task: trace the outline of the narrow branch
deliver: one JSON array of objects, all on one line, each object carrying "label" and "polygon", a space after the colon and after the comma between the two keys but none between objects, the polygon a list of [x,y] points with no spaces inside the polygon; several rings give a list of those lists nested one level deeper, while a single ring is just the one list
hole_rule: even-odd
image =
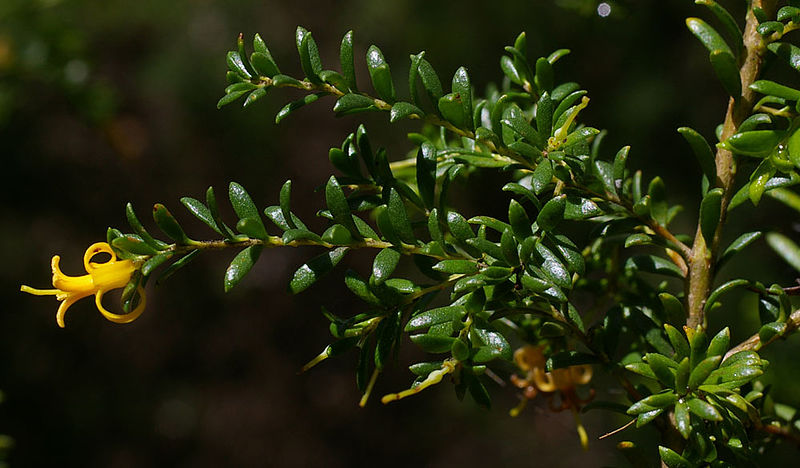
[{"label": "narrow branch", "polygon": [[756,351],[773,342],[779,339],[784,338],[800,328],[800,310],[797,310],[790,315],[786,322],[786,326],[782,332],[772,337],[766,342],[761,341],[759,334],[755,334],[728,351],[725,356],[726,358],[738,352],[748,350],[752,350]]},{"label": "narrow branch", "polygon": [[[735,159],[731,152],[718,148],[715,156],[717,177],[714,185],[723,189],[723,195],[721,203],[720,220],[710,245],[707,244],[698,224],[690,258],[688,263],[689,271],[686,293],[688,314],[687,325],[692,328],[705,324],[704,307],[714,279],[714,265],[729,203],[733,194],[736,169]],[[730,97],[720,140],[724,141],[737,132],[739,127],[752,111],[755,99],[755,92],[749,87],[760,75],[766,48],[762,38],[757,31],[758,22],[753,13],[753,8],[761,8],[770,16],[774,15],[776,0],[753,0],[747,14],[744,34],[745,54],[740,70],[740,76],[742,95],[737,98]]]}]

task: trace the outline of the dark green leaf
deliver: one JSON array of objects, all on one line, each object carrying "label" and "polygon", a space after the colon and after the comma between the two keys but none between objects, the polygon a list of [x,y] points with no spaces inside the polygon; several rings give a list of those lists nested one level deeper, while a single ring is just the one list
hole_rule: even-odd
[{"label": "dark green leaf", "polygon": [[709,53],[709,58],[716,75],[722,84],[726,92],[736,100],[741,96],[741,83],[739,73],[739,67],[737,61],[733,55],[726,51],[722,50],[717,50]]},{"label": "dark green leaf", "polygon": [[689,389],[694,390],[704,383],[711,373],[714,370],[718,367],[722,359],[722,356],[718,355],[709,357],[700,362],[696,367],[692,369],[691,373],[688,380],[688,385]]},{"label": "dark green leaf", "polygon": [[678,453],[667,447],[659,446],[659,454],[661,459],[668,468],[692,468],[694,465],[680,455]]},{"label": "dark green leaf", "polygon": [[368,50],[366,56],[367,65],[373,85],[380,98],[390,104],[394,103],[396,99],[395,90],[388,63],[386,62],[380,49],[373,44]]},{"label": "dark green leaf", "polygon": [[684,358],[689,356],[690,351],[688,342],[683,334],[676,328],[669,324],[664,324],[665,331],[675,353],[674,358],[676,361],[680,361]]},{"label": "dark green leaf", "polygon": [[362,238],[356,226],[346,198],[335,176],[331,176],[327,182],[325,192],[326,202],[335,222],[344,226],[352,234],[354,238]]},{"label": "dark green leaf", "polygon": [[698,398],[690,398],[687,403],[690,412],[705,420],[712,421],[722,421],[722,416],[715,407],[705,401]]},{"label": "dark green leaf", "polygon": [[546,231],[553,231],[564,218],[564,212],[566,205],[566,195],[559,195],[546,203],[542,208],[537,218],[536,222],[540,228]]},{"label": "dark green leaf", "polygon": [[706,245],[711,245],[720,219],[720,213],[723,191],[720,187],[706,193],[702,200],[700,208],[700,225],[702,234],[706,241]]},{"label": "dark green leaf", "polygon": [[753,242],[760,238],[762,233],[757,231],[755,232],[745,233],[740,236],[729,245],[722,254],[719,259],[717,265],[718,269],[737,253],[744,249]]},{"label": "dark green leaf", "polygon": [[442,86],[437,74],[429,62],[423,58],[420,58],[418,69],[419,75],[426,90],[432,102],[436,104],[443,95],[444,94]]},{"label": "dark green leaf", "polygon": [[370,283],[376,285],[382,284],[395,270],[399,262],[401,255],[399,251],[389,248],[385,248],[378,253],[373,261],[372,274],[370,278]]},{"label": "dark green leaf", "polygon": [[688,127],[682,127],[677,130],[684,137],[691,147],[703,172],[712,184],[716,182],[716,171],[715,158],[711,148],[704,137],[694,130]]},{"label": "dark green leaf", "polygon": [[472,92],[470,80],[466,68],[460,67],[455,73],[452,80],[452,92],[461,103],[463,108],[463,113],[467,118],[465,119],[466,129],[471,130],[473,129],[473,122],[471,118],[472,114]]},{"label": "dark green leaf", "polygon": [[310,286],[326,273],[333,269],[344,256],[348,249],[347,247],[339,247],[315,257],[305,264],[300,267],[294,274],[290,282],[289,287],[290,292],[295,294],[304,290]]},{"label": "dark green leaf", "polygon": [[436,271],[451,274],[473,274],[478,273],[478,268],[475,262],[470,260],[442,260],[432,267]]},{"label": "dark green leaf", "polygon": [[271,55],[256,51],[251,55],[250,60],[251,65],[255,68],[259,75],[270,78],[275,75],[279,74],[279,70]]},{"label": "dark green leaf", "polygon": [[138,235],[129,234],[114,238],[110,245],[118,249],[137,255],[157,255],[159,251],[146,242]]},{"label": "dark green leaf", "polygon": [[[157,250],[161,250],[167,247],[168,244],[153,238],[146,230],[137,217],[131,203],[126,204],[126,217],[130,226],[138,236],[148,244]],[[197,203],[203,206],[198,201]],[[218,232],[220,230],[214,229]],[[210,220],[210,213],[209,218]]]},{"label": "dark green leaf", "polygon": [[717,51],[722,51],[726,52],[732,57],[735,55],[728,45],[715,29],[699,18],[687,18],[686,21],[687,26],[694,35],[700,40],[710,53]]},{"label": "dark green leaf", "polygon": [[142,265],[141,272],[144,277],[149,276],[152,272],[166,261],[170,259],[175,254],[172,252],[163,252],[159,254],[154,256],[149,259]]},{"label": "dark green leaf", "polygon": [[730,343],[730,331],[728,327],[724,327],[717,335],[715,335],[712,339],[708,347],[707,356],[711,357],[714,356],[723,356],[728,351]]},{"label": "dark green leaf", "polygon": [[174,240],[179,244],[184,245],[192,244],[193,242],[185,233],[177,221],[163,204],[155,204],[153,210],[153,216],[154,220],[160,229],[169,237]]},{"label": "dark green leaf", "polygon": [[237,254],[227,269],[225,274],[224,283],[224,287],[225,293],[229,291],[240,282],[251,269],[259,257],[263,249],[262,245],[254,245],[244,249]]},{"label": "dark green leaf", "polygon": [[717,145],[738,154],[749,156],[762,158],[767,156],[774,151],[776,147],[785,135],[785,132],[773,130],[754,130],[735,134],[725,141]]},{"label": "dark green leaf", "polygon": [[390,122],[394,123],[399,120],[415,115],[420,118],[424,117],[425,113],[419,108],[413,104],[406,102],[396,102],[392,107],[390,114]]},{"label": "dark green leaf", "polygon": [[375,106],[372,98],[359,94],[348,93],[342,96],[337,100],[333,108],[334,112],[341,114],[351,113],[355,111],[366,110],[378,110]]},{"label": "dark green leaf", "polygon": [[289,103],[285,106],[276,114],[275,121],[276,124],[280,123],[283,119],[289,116],[292,112],[318,100],[320,96],[326,95],[328,93],[315,93],[306,96],[300,99],[293,101]]},{"label": "dark green leaf", "polygon": [[589,364],[595,364],[599,362],[599,360],[595,355],[576,351],[562,351],[554,354],[547,359],[546,364],[546,371],[551,372],[556,369]]},{"label": "dark green leaf", "polygon": [[536,68],[535,81],[540,92],[550,92],[553,88],[553,69],[551,63],[545,58],[539,58],[536,63]]},{"label": "dark green leaf", "polygon": [[458,338],[456,338],[445,336],[439,336],[428,334],[410,335],[411,341],[420,347],[424,351],[430,353],[445,353],[450,352],[454,341]]},{"label": "dark green leaf", "polygon": [[544,92],[537,103],[536,120],[540,140],[546,144],[552,133],[553,119],[553,103],[548,93]]},{"label": "dark green leaf", "polygon": [[683,273],[679,267],[672,262],[664,258],[650,255],[638,256],[632,257],[627,260],[625,265],[626,269],[631,268],[650,273],[660,274],[682,278],[683,278]]},{"label": "dark green leaf", "polygon": [[353,41],[353,31],[351,30],[345,34],[342,40],[340,48],[340,62],[342,73],[348,83],[349,88],[351,92],[357,92],[355,68],[354,64]]},{"label": "dark green leaf", "polygon": [[320,83],[319,73],[323,70],[317,46],[310,32],[303,28],[298,26],[296,30],[296,40],[302,69],[309,81],[313,83]]},{"label": "dark green leaf", "polygon": [[243,78],[250,79],[251,75],[248,71],[244,63],[243,59],[238,52],[233,51],[229,51],[226,57],[227,65],[230,70],[236,73]]},{"label": "dark green leaf", "polygon": [[750,89],[762,94],[774,96],[794,101],[800,100],[800,90],[795,89],[769,80],[758,80],[750,85]]},{"label": "dark green leaf", "polygon": [[773,232],[766,234],[766,240],[769,245],[779,256],[796,270],[800,272],[800,246],[783,234]]},{"label": "dark green leaf", "polygon": [[412,226],[409,220],[405,205],[401,197],[395,188],[391,188],[389,195],[389,203],[386,211],[393,229],[398,235],[402,241],[408,244],[416,244],[416,239],[414,235]]}]

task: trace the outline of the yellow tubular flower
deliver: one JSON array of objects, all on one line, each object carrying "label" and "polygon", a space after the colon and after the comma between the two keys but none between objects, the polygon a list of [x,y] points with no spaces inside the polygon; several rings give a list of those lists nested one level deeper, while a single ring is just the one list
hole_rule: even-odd
[{"label": "yellow tubular flower", "polygon": [[[143,288],[139,286],[137,290],[141,299],[137,307],[128,314],[117,314],[107,311],[102,304],[102,298],[105,293],[114,289],[123,288],[130,280],[137,268],[132,260],[118,260],[109,243],[101,242],[92,245],[87,249],[84,255],[84,265],[87,275],[73,277],[65,275],[59,268],[60,257],[56,255],[52,258],[51,265],[53,276],[53,286],[57,289],[36,289],[22,284],[20,291],[36,295],[55,295],[58,300],[62,302],[57,311],[56,318],[59,327],[64,328],[64,317],[68,308],[77,301],[91,295],[95,296],[96,307],[105,318],[116,323],[129,323],[139,317],[145,308],[145,297]],[[90,261],[94,256],[101,253],[107,253],[112,257],[105,263],[98,263]]]}]

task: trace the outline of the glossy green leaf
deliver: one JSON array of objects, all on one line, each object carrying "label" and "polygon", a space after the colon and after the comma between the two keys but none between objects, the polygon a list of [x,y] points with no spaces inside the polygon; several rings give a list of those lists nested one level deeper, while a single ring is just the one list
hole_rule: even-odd
[{"label": "glossy green leaf", "polygon": [[199,255],[200,251],[198,250],[193,250],[179,259],[173,263],[168,267],[161,272],[156,282],[156,286],[160,284],[171,276],[180,269],[187,265]]},{"label": "glossy green leaf", "polygon": [[192,244],[193,242],[185,233],[177,221],[165,206],[161,204],[155,204],[153,208],[153,217],[155,222],[164,233],[179,244],[184,245]]},{"label": "glossy green leaf", "polygon": [[687,402],[689,411],[694,414],[705,420],[712,421],[722,421],[722,416],[715,407],[705,401],[698,398],[690,398]]},{"label": "glossy green leaf", "polygon": [[741,51],[743,47],[743,40],[742,42],[743,33],[733,16],[723,7],[713,0],[695,0],[696,4],[704,5],[710,9],[721,23],[724,29],[724,33],[728,36],[728,39],[734,43],[735,47],[734,47],[737,52]]},{"label": "glossy green leaf", "polygon": [[413,104],[406,102],[396,102],[392,107],[390,113],[390,122],[394,123],[404,118],[408,118],[412,116],[416,116],[419,118],[425,117],[425,113],[420,108]]},{"label": "glossy green leaf", "polygon": [[575,351],[562,351],[554,354],[549,357],[546,362],[546,371],[551,372],[555,369],[566,368],[571,366],[575,366],[591,364],[596,364],[600,362],[596,355]]},{"label": "glossy green leaf", "polygon": [[371,45],[366,54],[367,65],[373,86],[381,99],[392,105],[396,99],[396,94],[389,66],[385,60],[382,53],[378,47]]},{"label": "glossy green leaf", "polygon": [[287,229],[283,234],[281,238],[284,244],[289,244],[296,241],[305,240],[309,240],[315,242],[322,242],[322,238],[318,235],[312,232],[305,229]]},{"label": "glossy green leaf", "polygon": [[421,81],[432,102],[436,104],[443,95],[444,94],[442,85],[435,71],[429,62],[422,57],[419,62],[418,70]]},{"label": "glossy green leaf", "polygon": [[332,270],[344,256],[348,249],[347,247],[339,247],[313,258],[308,262],[300,267],[294,274],[289,284],[289,289],[294,295],[308,288],[325,274]]},{"label": "glossy green leaf", "polygon": [[510,345],[503,335],[499,332],[490,328],[484,328],[476,327],[471,330],[471,336],[475,336],[482,345],[473,357],[473,361],[479,363],[488,362],[495,359],[501,359],[509,361],[512,359],[512,350]]},{"label": "glossy green leaf", "polygon": [[656,377],[666,388],[674,388],[675,384],[675,375],[671,369],[675,369],[678,366],[676,362],[660,354],[654,353],[646,353],[645,359]]},{"label": "glossy green leaf", "polygon": [[298,26],[296,30],[296,41],[302,69],[308,80],[314,83],[322,83],[319,75],[323,68],[316,43],[312,37],[311,33],[302,27]]},{"label": "glossy green leaf", "polygon": [[541,267],[548,279],[561,288],[571,289],[572,285],[572,278],[567,268],[553,252],[541,243],[537,243],[535,247],[536,251],[542,259]]},{"label": "glossy green leaf", "polygon": [[769,80],[758,80],[750,85],[750,89],[762,94],[780,97],[781,98],[794,101],[800,100],[800,90],[795,89]]},{"label": "glossy green leaf", "polygon": [[352,92],[357,92],[356,76],[354,63],[353,42],[353,31],[349,30],[343,37],[340,47],[340,62],[342,73],[348,84],[349,90]]},{"label": "glossy green leaf", "polygon": [[466,68],[461,67],[455,71],[452,81],[452,92],[461,103],[463,110],[463,114],[466,116],[465,121],[466,129],[471,130],[473,129],[473,121],[471,117],[473,112],[472,103],[472,91],[470,79]]},{"label": "glossy green leaf", "polygon": [[669,448],[663,446],[659,446],[659,455],[664,464],[669,468],[693,468],[694,465],[687,460],[676,452]]},{"label": "glossy green leaf", "polygon": [[220,216],[215,194],[212,185],[206,190],[206,204],[213,220],[219,228],[223,231],[223,235],[227,238],[230,239],[234,238],[234,233],[222,220]]},{"label": "glossy green leaf", "polygon": [[113,239],[111,245],[116,248],[137,255],[157,255],[159,251],[148,243],[143,240],[140,236],[132,234],[127,234]]},{"label": "glossy green leaf", "polygon": [[683,273],[679,267],[672,262],[661,257],[649,255],[631,257],[627,260],[625,266],[627,268],[631,268],[650,273],[660,274],[679,278],[683,278]]},{"label": "glossy green leaf", "polygon": [[387,211],[391,225],[402,241],[408,244],[415,244],[416,240],[411,223],[410,223],[404,202],[396,189],[390,189],[389,200]]},{"label": "glossy green leaf", "polygon": [[648,194],[650,198],[650,209],[651,215],[655,221],[664,226],[667,226],[668,210],[668,204],[666,200],[666,189],[662,179],[658,176],[652,179],[648,187]]},{"label": "glossy green leaf", "polygon": [[769,130],[756,130],[736,134],[732,136],[727,140],[719,144],[719,146],[738,154],[762,158],[767,156],[774,151],[776,147],[785,135],[783,131]]},{"label": "glossy green leaf", "polygon": [[715,158],[711,148],[706,139],[696,131],[688,127],[681,127],[677,130],[684,137],[691,147],[703,172],[711,183],[716,183],[716,171]]},{"label": "glossy green leaf", "polygon": [[152,237],[147,231],[138,219],[131,203],[126,203],[126,217],[130,226],[139,237],[145,242],[157,250],[162,250],[169,245]]},{"label": "glossy green leaf", "polygon": [[800,71],[800,48],[792,44],[780,42],[775,42],[768,44],[767,48],[783,60],[794,69]]},{"label": "glossy green leaf", "polygon": [[399,262],[401,255],[399,251],[389,248],[384,248],[376,256],[373,262],[372,270],[372,274],[370,278],[370,283],[376,285],[382,284],[385,280],[389,278],[396,268]]},{"label": "glossy green leaf", "polygon": [[687,402],[681,400],[676,403],[674,412],[675,418],[675,426],[683,438],[687,440],[692,431],[691,420]]},{"label": "glossy green leaf", "polygon": [[742,88],[739,72],[739,67],[736,58],[728,52],[723,50],[715,50],[709,54],[709,58],[715,73],[723,86],[728,95],[737,99],[741,96]]},{"label": "glossy green leaf", "polygon": [[546,231],[553,231],[564,218],[564,212],[566,205],[566,195],[559,195],[546,203],[538,214],[536,222],[540,228]]},{"label": "glossy green leaf", "polygon": [[686,25],[695,36],[700,40],[710,53],[717,51],[723,51],[727,53],[732,57],[735,55],[728,45],[715,29],[699,18],[686,18]]},{"label": "glossy green leaf", "polygon": [[508,214],[509,218],[509,222],[517,239],[521,240],[531,236],[533,233],[531,229],[531,222],[526,211],[518,201],[512,199],[509,204]]},{"label": "glossy green leaf", "polygon": [[748,195],[754,206],[757,206],[767,188],[767,185],[772,178],[776,174],[777,168],[772,164],[773,158],[769,158],[762,161],[751,175],[748,190]]},{"label": "glossy green leaf", "polygon": [[149,259],[142,265],[141,272],[144,277],[150,276],[153,271],[168,260],[174,256],[174,252],[163,252],[159,254],[154,256]]},{"label": "glossy green leaf", "polygon": [[271,56],[267,54],[259,52],[253,52],[250,57],[250,62],[257,73],[261,76],[270,78],[279,73],[279,69]]},{"label": "glossy green leaf", "polygon": [[541,92],[548,92],[552,91],[554,82],[553,69],[551,63],[545,58],[539,58],[536,63],[535,80],[537,86]]},{"label": "glossy green leaf", "polygon": [[334,224],[325,230],[320,238],[325,242],[334,245],[350,245],[353,241],[353,236],[345,227],[340,224]]},{"label": "glossy green leaf", "polygon": [[644,398],[633,404],[626,412],[628,415],[636,415],[657,409],[669,407],[676,403],[678,399],[678,395],[671,391],[667,391],[654,394]]},{"label": "glossy green leaf", "polygon": [[651,367],[647,363],[643,362],[633,362],[625,365],[625,368],[630,371],[639,375],[656,380],[657,378]]},{"label": "glossy green leaf", "polygon": [[353,217],[345,196],[335,176],[331,176],[328,181],[325,189],[326,203],[335,222],[345,227],[352,234],[354,238],[362,238],[354,222]]},{"label": "glossy green leaf", "polygon": [[450,93],[441,97],[438,101],[438,109],[443,118],[458,128],[466,128],[468,124],[468,121],[471,122],[471,115],[465,113],[462,98],[459,94],[454,93]]},{"label": "glossy green leaf", "polygon": [[334,105],[333,110],[338,114],[346,114],[366,110],[378,110],[372,98],[359,94],[348,93],[350,94],[345,94],[338,99]]},{"label": "glossy green leaf", "polygon": [[545,144],[552,134],[554,110],[553,109],[553,102],[550,96],[547,92],[544,92],[537,103],[536,118],[537,127],[540,139]]},{"label": "glossy green leaf", "polygon": [[671,324],[676,325],[685,323],[686,315],[682,302],[672,295],[667,293],[659,293],[658,297],[664,309],[666,320]]},{"label": "glossy green leaf", "polygon": [[418,346],[424,351],[430,353],[447,353],[451,350],[453,343],[457,338],[445,336],[439,336],[428,334],[421,334],[417,335],[412,335],[409,337],[412,342]]},{"label": "glossy green leaf", "polygon": [[275,123],[277,124],[287,117],[293,112],[301,108],[318,100],[322,96],[328,93],[313,93],[315,94],[310,94],[300,99],[291,102],[284,106],[276,115],[275,119]]},{"label": "glossy green leaf", "polygon": [[757,231],[743,234],[736,239],[724,250],[719,259],[717,265],[718,268],[729,261],[734,255],[743,250],[749,245],[761,237],[762,233]]},{"label": "glossy green leaf", "polygon": [[706,358],[702,361],[692,370],[688,380],[688,385],[689,389],[694,390],[704,383],[714,369],[718,368],[723,356],[717,355]]},{"label": "glossy green leaf", "polygon": [[711,357],[714,356],[723,356],[728,351],[730,344],[730,331],[728,327],[725,327],[713,337],[708,347],[707,356]]},{"label": "glossy green leaf", "polygon": [[228,267],[225,273],[224,282],[224,288],[225,292],[229,292],[233,287],[237,285],[252,268],[255,263],[258,259],[263,249],[262,245],[255,245],[246,248],[239,252]]},{"label": "glossy green leaf", "polygon": [[375,333],[377,341],[374,358],[376,369],[383,369],[389,361],[392,350],[395,346],[398,336],[402,312],[398,310],[397,312],[391,313],[380,322]]},{"label": "glossy green leaf", "polygon": [[706,193],[702,200],[700,208],[700,219],[699,223],[701,228],[702,235],[704,236],[707,245],[711,245],[720,220],[723,191],[720,187]]},{"label": "glossy green leaf", "polygon": [[234,51],[229,51],[226,56],[227,65],[229,69],[243,78],[248,79],[252,77],[247,68],[245,64],[243,59],[239,53]]},{"label": "glossy green leaf", "polygon": [[674,358],[676,361],[680,361],[684,358],[689,356],[689,344],[684,335],[680,331],[670,324],[664,324],[665,331],[675,353]]}]

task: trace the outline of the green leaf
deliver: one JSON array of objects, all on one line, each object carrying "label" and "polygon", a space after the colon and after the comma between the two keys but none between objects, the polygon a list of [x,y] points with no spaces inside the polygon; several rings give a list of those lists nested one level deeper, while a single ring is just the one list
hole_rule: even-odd
[{"label": "green leaf", "polygon": [[719,259],[716,267],[719,268],[729,260],[736,254],[744,249],[753,242],[760,238],[762,233],[757,231],[743,234],[736,239],[724,250]]},{"label": "green leaf", "polygon": [[537,217],[536,222],[540,228],[546,231],[553,231],[564,218],[564,212],[566,205],[566,195],[562,194],[548,201],[542,208]]},{"label": "green leaf", "polygon": [[243,60],[239,53],[234,51],[229,51],[226,56],[227,65],[229,69],[237,74],[241,77],[246,79],[250,79],[251,75],[247,69]]},{"label": "green leaf", "polygon": [[786,323],[780,322],[772,322],[765,324],[760,328],[758,333],[759,337],[761,343],[768,343],[778,336],[782,336],[786,329]]},{"label": "green leaf", "polygon": [[678,401],[675,406],[674,415],[675,413],[675,425],[681,435],[685,439],[687,440],[692,431],[690,419],[690,414],[688,408],[688,404],[684,401]]},{"label": "green leaf", "polygon": [[120,237],[116,237],[111,243],[112,246],[118,249],[137,255],[155,255],[159,254],[159,251],[146,242],[138,235],[128,234]]},{"label": "green leaf", "polygon": [[259,257],[263,249],[262,245],[254,245],[244,249],[237,254],[227,269],[224,278],[224,288],[225,292],[229,292],[232,288],[238,284],[251,269]]},{"label": "green leaf", "polygon": [[508,212],[509,222],[517,239],[522,240],[533,235],[531,227],[531,222],[526,211],[518,201],[512,199],[509,204]]},{"label": "green leaf", "polygon": [[695,3],[708,7],[720,21],[729,40],[733,41],[735,46],[737,53],[741,51],[743,47],[743,40],[742,42],[743,33],[733,17],[726,9],[713,0],[696,0]]},{"label": "green leaf", "polygon": [[773,232],[766,234],[766,240],[768,244],[779,256],[796,270],[800,272],[800,246],[783,234]]},{"label": "green leaf", "polygon": [[290,282],[289,287],[290,292],[296,294],[306,289],[335,267],[344,256],[348,249],[347,247],[339,247],[315,257],[305,264],[300,267],[294,274]]},{"label": "green leaf", "polygon": [[669,324],[664,324],[665,331],[675,353],[674,358],[676,361],[680,361],[684,358],[689,356],[690,351],[688,342],[683,334],[673,326]]},{"label": "green leaf", "polygon": [[351,211],[346,198],[335,176],[331,176],[326,185],[325,193],[327,205],[335,222],[344,226],[356,239],[360,239],[361,235],[355,224]]},{"label": "green leaf", "polygon": [[146,230],[137,217],[131,203],[127,203],[126,208],[126,217],[130,226],[138,236],[148,244],[157,250],[162,250],[169,245],[164,242],[160,241],[152,237]]},{"label": "green leaf", "polygon": [[430,98],[435,105],[444,94],[442,85],[435,71],[429,62],[423,58],[420,58],[419,62],[418,71],[424,87]]},{"label": "green leaf", "polygon": [[672,370],[677,367],[677,363],[674,361],[660,354],[654,353],[646,353],[645,359],[656,377],[665,388],[675,388],[675,376]]},{"label": "green leaf", "polygon": [[239,184],[235,182],[231,182],[229,186],[229,199],[235,212],[240,219],[251,219],[257,222],[260,226],[260,231],[263,231],[263,237],[266,237],[266,230],[261,219],[258,209],[245,189]]},{"label": "green leaf", "polygon": [[678,399],[678,395],[671,391],[666,391],[651,395],[640,400],[631,406],[626,412],[628,415],[636,415],[657,409],[669,407],[676,403]]},{"label": "green leaf", "polygon": [[[257,53],[262,54],[266,56],[272,60],[272,55],[267,47],[265,42],[257,32],[254,36],[253,45],[254,51]],[[277,65],[274,67],[277,69]],[[276,71],[277,74],[279,71]]]},{"label": "green leaf", "polygon": [[572,288],[572,278],[567,268],[552,251],[539,242],[534,248],[543,260],[541,267],[548,279],[561,288],[570,289]]},{"label": "green leaf", "polygon": [[727,53],[732,57],[735,55],[728,45],[715,29],[699,18],[686,18],[686,25],[695,36],[700,40],[710,53],[717,51],[722,51]]},{"label": "green leaf", "polygon": [[750,285],[750,281],[743,279],[737,279],[735,280],[731,280],[716,288],[709,296],[704,307],[704,312],[708,312],[711,311],[720,296],[725,293],[736,288],[737,287]]},{"label": "green leaf", "polygon": [[319,75],[323,68],[321,62],[317,46],[310,32],[303,28],[298,26],[296,30],[296,40],[302,69],[309,81],[313,83],[321,83]]},{"label": "green leaf", "polygon": [[349,30],[343,37],[340,48],[340,62],[342,73],[348,84],[350,92],[357,92],[356,78],[354,62],[353,43],[353,31]]},{"label": "green leaf", "polygon": [[375,333],[377,341],[376,346],[374,359],[375,365],[377,369],[383,369],[389,359],[392,349],[397,341],[399,328],[401,319],[402,311],[398,310],[397,312],[391,313],[380,322]]},{"label": "green leaf", "polygon": [[384,248],[376,256],[373,262],[372,270],[372,274],[370,278],[370,283],[374,285],[380,285],[394,272],[399,262],[401,255],[400,251],[390,248]]},{"label": "green leaf", "polygon": [[348,245],[353,242],[353,238],[350,232],[345,227],[340,224],[334,224],[324,231],[321,237],[324,242],[334,245]]},{"label": "green leaf", "polygon": [[465,274],[469,275],[478,273],[478,268],[476,262],[469,260],[442,260],[432,267],[433,270],[449,274]]},{"label": "green leaf", "polygon": [[715,158],[711,148],[704,137],[694,130],[688,127],[681,127],[677,130],[684,137],[691,147],[703,172],[711,183],[716,183],[716,171]]},{"label": "green leaf", "polygon": [[748,190],[748,195],[754,206],[757,206],[767,188],[767,185],[777,171],[777,168],[772,164],[773,158],[769,158],[762,161],[751,175]]},{"label": "green leaf", "polygon": [[212,218],[218,227],[223,230],[223,234],[228,239],[234,239],[234,232],[223,222],[220,216],[213,187],[211,185],[206,192],[206,204],[212,217]]},{"label": "green leaf", "polygon": [[749,85],[750,89],[762,94],[774,96],[789,100],[796,101],[800,100],[800,90],[795,89],[769,80],[758,80]]},{"label": "green leaf", "polygon": [[706,241],[706,245],[711,245],[720,220],[720,214],[723,191],[720,187],[706,193],[702,200],[700,208],[700,225],[702,234]]},{"label": "green leaf", "polygon": [[450,93],[441,97],[437,102],[438,109],[443,118],[458,128],[466,128],[469,122],[471,122],[471,115],[465,113],[464,108],[465,110],[461,95],[456,93]]},{"label": "green leaf", "polygon": [[474,327],[471,331],[470,335],[476,338],[483,346],[479,347],[477,352],[473,357],[473,361],[478,363],[487,362],[496,359],[501,359],[509,361],[512,359],[512,350],[510,345],[503,335],[499,332],[493,329]]},{"label": "green leaf", "polygon": [[390,113],[390,122],[394,123],[402,119],[415,115],[419,118],[425,117],[425,113],[418,107],[413,104],[406,102],[396,102],[392,107]]},{"label": "green leaf", "polygon": [[666,189],[662,179],[658,176],[652,179],[648,187],[648,194],[650,198],[650,211],[653,219],[663,226],[668,225],[668,205],[666,199]]},{"label": "green leaf", "polygon": [[179,244],[184,245],[188,245],[194,243],[185,233],[177,221],[165,206],[161,204],[155,204],[153,208],[153,216],[154,220],[160,229],[169,237],[174,240]]},{"label": "green leaf", "polygon": [[416,180],[419,192],[423,202],[428,209],[433,208],[435,199],[436,174],[437,162],[436,149],[430,142],[424,142],[420,147],[417,153],[416,162]]},{"label": "green leaf", "polygon": [[371,45],[366,54],[367,65],[373,86],[381,99],[392,105],[396,99],[396,94],[390,71],[389,65],[385,60],[382,53],[378,47]]},{"label": "green leaf", "polygon": [[688,380],[688,388],[694,390],[704,383],[711,373],[713,371],[718,367],[722,359],[722,356],[719,355],[713,356],[707,358],[702,361],[692,370]]},{"label": "green leaf", "polygon": [[646,255],[642,256],[637,256],[629,258],[626,262],[625,266],[626,270],[631,268],[650,273],[672,276],[679,278],[683,278],[683,273],[679,267],[672,262],[661,257],[650,255]]},{"label": "green leaf", "polygon": [[643,362],[635,362],[624,365],[626,369],[639,375],[656,380],[657,378],[651,367],[647,363]]},{"label": "green leaf", "polygon": [[275,119],[275,123],[278,124],[287,117],[293,112],[303,107],[316,101],[322,96],[327,95],[327,93],[313,93],[315,94],[310,94],[300,99],[291,102],[284,106],[276,115]]},{"label": "green leaf", "polygon": [[545,145],[552,133],[553,119],[553,102],[550,96],[547,92],[544,92],[537,103],[536,118],[537,127],[540,140]]},{"label": "green leaf", "polygon": [[463,109],[463,114],[466,116],[465,121],[466,129],[473,130],[472,111],[472,92],[470,79],[466,69],[467,68],[461,67],[455,71],[452,81],[452,91],[456,98],[456,99],[460,101]]},{"label": "green leaf", "polygon": [[727,51],[721,50],[715,50],[709,54],[709,58],[716,75],[722,84],[726,92],[735,99],[739,98],[742,92],[739,71],[739,67],[736,59],[732,54]]},{"label": "green leaf", "polygon": [[253,52],[250,57],[250,63],[258,74],[262,76],[271,78],[275,75],[279,74],[279,69],[271,56],[261,52]]},{"label": "green leaf", "polygon": [[157,268],[172,257],[175,254],[172,252],[163,252],[159,254],[152,257],[145,262],[142,266],[141,270],[142,276],[147,277]]},{"label": "green leaf", "polygon": [[690,398],[687,403],[690,412],[705,420],[712,421],[722,421],[722,416],[715,407],[705,401],[698,398]]},{"label": "green leaf", "polygon": [[411,335],[409,339],[424,351],[430,353],[445,353],[450,352],[454,341],[458,339],[456,338],[445,336],[439,336],[428,334],[421,334],[417,335]]},{"label": "green leaf", "polygon": [[351,94],[345,94],[337,100],[333,108],[334,112],[341,115],[347,114],[360,111],[371,110],[377,110],[377,107],[375,107],[373,99],[363,95],[350,93]]},{"label": "green leaf", "polygon": [[738,133],[732,136],[727,140],[718,144],[721,148],[743,155],[761,158],[765,157],[772,153],[785,135],[785,132],[773,130],[756,130],[746,132]]},{"label": "green leaf", "polygon": [[730,344],[730,331],[728,327],[724,327],[717,335],[715,335],[712,339],[709,345],[707,353],[708,356],[723,356],[728,351]]},{"label": "green leaf", "polygon": [[414,235],[412,226],[409,220],[405,205],[399,193],[395,188],[391,188],[389,194],[389,202],[386,210],[392,227],[402,241],[408,244],[416,244],[416,239]]},{"label": "green leaf", "polygon": [[318,235],[312,232],[305,229],[288,229],[283,233],[282,238],[282,242],[285,244],[289,244],[292,242],[300,240],[309,240],[315,242],[322,242],[322,238]]},{"label": "green leaf", "polygon": [[780,42],[774,42],[767,45],[767,48],[783,60],[794,69],[800,71],[800,48],[792,44]]},{"label": "green leaf", "polygon": [[156,286],[167,279],[180,269],[187,265],[195,258],[200,254],[200,250],[194,250],[192,251],[173,263],[168,267],[162,271],[156,281]]},{"label": "green leaf", "polygon": [[668,468],[693,468],[693,464],[671,449],[663,446],[658,446],[659,454],[661,459]]},{"label": "green leaf", "polygon": [[538,59],[536,63],[535,82],[540,92],[548,92],[552,91],[554,78],[553,75],[553,69],[551,63],[544,57]]}]

